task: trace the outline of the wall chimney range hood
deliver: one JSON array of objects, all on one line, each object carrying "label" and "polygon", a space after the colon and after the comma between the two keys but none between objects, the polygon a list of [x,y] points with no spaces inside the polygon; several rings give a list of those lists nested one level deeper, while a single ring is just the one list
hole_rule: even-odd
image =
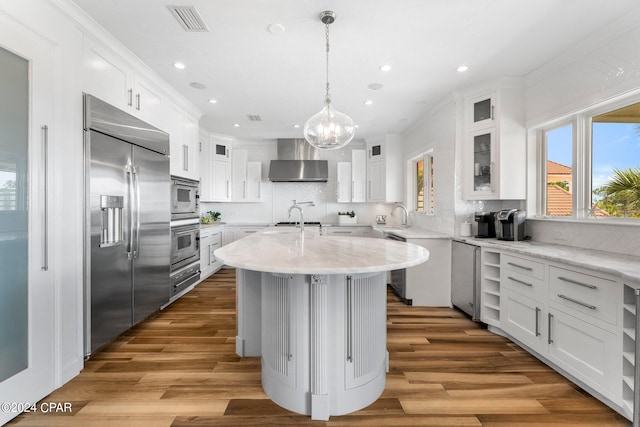
[{"label": "wall chimney range hood", "polygon": [[311,145],[304,139],[277,139],[278,159],[271,161],[270,165],[268,179],[273,182],[327,182],[328,176],[328,162],[325,160],[319,160],[319,150]]}]

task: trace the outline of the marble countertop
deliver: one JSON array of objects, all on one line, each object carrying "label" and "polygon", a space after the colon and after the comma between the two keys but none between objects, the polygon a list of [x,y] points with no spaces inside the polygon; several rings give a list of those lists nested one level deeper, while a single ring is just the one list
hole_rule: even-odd
[{"label": "marble countertop", "polygon": [[321,236],[317,228],[307,227],[303,236],[296,228],[271,227],[240,239],[214,251],[215,257],[230,266],[256,271],[291,274],[350,274],[387,271],[417,265],[428,260],[429,256],[428,250],[415,244],[362,237]]},{"label": "marble countertop", "polygon": [[505,241],[494,239],[484,239],[457,237],[453,240],[461,241],[484,247],[505,250],[513,253],[538,257],[547,260],[560,262],[574,266],[606,273],[620,278],[624,281],[633,281],[635,285],[640,286],[640,257],[620,254],[604,251],[530,241]]},{"label": "marble countertop", "polygon": [[424,229],[412,227],[404,228],[405,227],[392,226],[374,225],[373,229],[384,233],[391,234],[408,239],[451,239],[450,235],[442,233]]}]

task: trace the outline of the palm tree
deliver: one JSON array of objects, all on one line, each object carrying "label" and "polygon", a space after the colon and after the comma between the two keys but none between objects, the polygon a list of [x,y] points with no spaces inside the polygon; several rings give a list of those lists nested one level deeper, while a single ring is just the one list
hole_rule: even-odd
[{"label": "palm tree", "polygon": [[597,190],[606,196],[613,196],[615,199],[628,201],[630,208],[634,210],[640,210],[640,167],[621,170],[622,169],[614,169],[612,179]]}]

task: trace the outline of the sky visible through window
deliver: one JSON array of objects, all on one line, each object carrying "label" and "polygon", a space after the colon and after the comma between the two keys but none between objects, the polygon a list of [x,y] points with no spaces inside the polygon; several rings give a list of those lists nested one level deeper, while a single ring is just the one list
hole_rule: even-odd
[{"label": "sky visible through window", "polygon": [[[640,131],[638,124],[628,123],[593,123],[593,153],[592,158],[593,188],[597,188],[604,184],[612,175],[614,169],[623,169],[640,167]],[[547,158],[572,168],[572,161],[571,144],[563,143],[571,140],[572,126],[567,126],[548,132]]]}]

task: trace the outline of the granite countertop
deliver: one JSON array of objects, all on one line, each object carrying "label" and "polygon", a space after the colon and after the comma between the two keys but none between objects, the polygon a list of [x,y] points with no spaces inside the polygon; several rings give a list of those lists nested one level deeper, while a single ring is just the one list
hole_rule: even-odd
[{"label": "granite countertop", "polygon": [[454,239],[484,247],[505,250],[513,253],[538,257],[543,259],[565,263],[574,266],[606,273],[624,280],[634,281],[636,285],[640,286],[640,257],[620,254],[604,251],[530,241],[505,241],[494,239],[485,239],[458,237]]},{"label": "granite countertop", "polygon": [[230,266],[256,271],[291,274],[348,274],[378,272],[404,268],[416,265],[428,260],[430,251],[417,245],[401,242],[360,237],[321,236],[317,228],[306,228],[303,236],[298,229],[270,227],[215,250],[215,257]]}]

